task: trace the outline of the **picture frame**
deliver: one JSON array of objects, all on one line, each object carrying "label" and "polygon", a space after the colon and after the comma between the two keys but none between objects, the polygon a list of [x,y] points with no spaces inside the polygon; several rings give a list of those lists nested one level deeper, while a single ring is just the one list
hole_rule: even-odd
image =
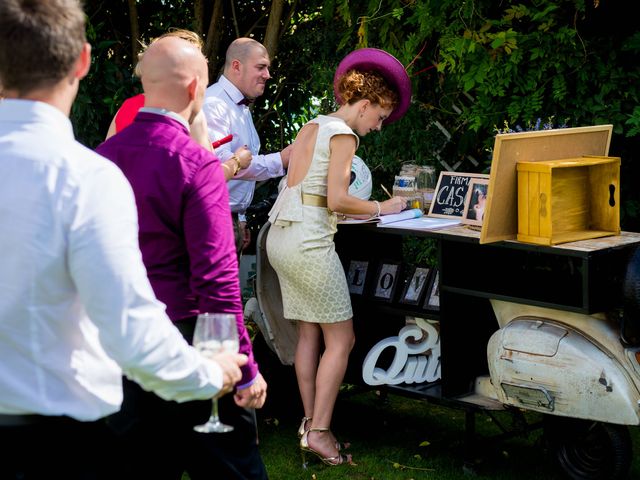
[{"label": "picture frame", "polygon": [[412,305],[419,305],[428,286],[432,269],[428,267],[417,266],[413,268],[405,279],[403,291],[400,300],[401,303]]},{"label": "picture frame", "polygon": [[477,179],[484,179],[489,180],[489,174],[451,172],[447,171],[442,171],[438,180],[428,214],[431,217],[436,217],[454,219],[460,220],[463,215],[465,201],[469,190],[469,185],[472,180]]},{"label": "picture frame", "polygon": [[375,277],[375,281],[372,290],[372,295],[375,299],[386,302],[392,302],[398,285],[400,282],[401,265],[398,261],[382,260],[379,265]]},{"label": "picture frame", "polygon": [[363,295],[365,290],[368,269],[369,267],[369,261],[365,260],[350,260],[347,271],[347,280],[349,291],[351,295]]},{"label": "picture frame", "polygon": [[465,203],[464,209],[461,221],[461,224],[481,226],[483,222],[489,183],[489,179],[472,179],[469,184],[469,188]]},{"label": "picture frame", "polygon": [[434,269],[432,273],[428,288],[425,296],[425,300],[423,306],[423,310],[436,311],[440,311],[440,273],[438,269]]}]

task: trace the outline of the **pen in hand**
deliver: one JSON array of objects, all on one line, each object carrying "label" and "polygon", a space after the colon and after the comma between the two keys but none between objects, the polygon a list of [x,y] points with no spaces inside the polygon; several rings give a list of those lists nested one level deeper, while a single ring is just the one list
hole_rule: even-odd
[{"label": "pen in hand", "polygon": [[[383,184],[380,184],[380,185],[382,189],[390,199],[394,198],[390,192],[388,190]],[[405,202],[402,210],[406,209],[408,206]],[[397,196],[396,198],[398,198]]]},{"label": "pen in hand", "polygon": [[392,196],[391,194],[383,184],[380,185],[382,189],[386,194],[389,198],[392,198]]}]

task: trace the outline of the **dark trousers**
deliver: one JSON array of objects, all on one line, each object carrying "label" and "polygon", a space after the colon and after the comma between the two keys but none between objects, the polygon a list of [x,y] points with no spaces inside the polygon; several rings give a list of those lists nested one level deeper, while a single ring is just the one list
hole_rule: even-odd
[{"label": "dark trousers", "polygon": [[[114,478],[138,480],[145,478],[157,480],[180,480],[185,470],[192,480],[208,479],[243,480],[267,480],[267,473],[258,449],[258,443],[255,410],[241,408],[236,405],[230,393],[219,399],[219,412],[221,421],[234,426],[234,431],[226,433],[198,433],[193,430],[193,426],[204,423],[211,413],[211,400],[180,403],[163,400],[154,394],[145,391],[135,383],[124,379],[124,401],[121,411],[107,419],[117,437],[118,453],[123,465],[129,466]],[[176,324],[187,341],[192,342],[194,318]]]},{"label": "dark trousers", "polygon": [[25,425],[4,425],[5,421],[0,421],[0,445],[2,445],[0,465],[0,480],[46,480],[57,479],[80,480],[103,480],[117,478],[113,474],[111,458],[104,453],[110,450],[111,435],[104,421],[90,422],[81,422],[65,417],[20,416],[14,420],[25,418]]},{"label": "dark trousers", "polygon": [[125,380],[124,392],[125,398],[121,411],[107,420],[116,433],[118,449],[117,455],[121,464],[126,465],[116,478],[138,480],[145,478],[157,480],[165,479],[180,480],[185,470],[192,480],[207,479],[250,479],[263,480],[268,477],[258,450],[255,411],[241,408],[235,404],[231,395],[227,395],[219,400],[219,411],[221,420],[235,427],[234,431],[226,433],[197,433],[192,426],[206,422],[211,410],[211,401],[200,401],[181,403],[163,400],[152,393],[146,392],[133,382]]},{"label": "dark trousers", "polygon": [[234,234],[235,245],[238,258],[238,263],[242,255],[242,246],[244,242],[244,237],[240,229],[239,222],[238,214],[233,212],[232,213],[232,218]]}]

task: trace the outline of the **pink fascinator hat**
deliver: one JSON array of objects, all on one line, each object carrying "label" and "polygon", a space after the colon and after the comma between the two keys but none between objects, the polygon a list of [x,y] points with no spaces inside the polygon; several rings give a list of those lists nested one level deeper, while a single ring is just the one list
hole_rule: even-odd
[{"label": "pink fascinator hat", "polygon": [[339,79],[346,73],[351,70],[356,70],[362,72],[375,71],[382,75],[390,85],[398,94],[398,104],[383,124],[390,124],[400,119],[406,112],[410,104],[411,94],[411,83],[403,65],[395,57],[383,50],[374,48],[362,48],[349,53],[340,63],[334,75],[334,92],[337,102],[342,105],[343,101],[339,93],[338,88]]}]

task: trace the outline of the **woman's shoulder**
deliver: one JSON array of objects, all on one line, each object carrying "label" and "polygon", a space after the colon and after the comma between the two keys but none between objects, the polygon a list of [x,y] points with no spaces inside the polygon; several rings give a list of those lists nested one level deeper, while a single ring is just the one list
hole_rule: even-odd
[{"label": "woman's shoulder", "polygon": [[343,133],[344,134],[355,134],[351,128],[341,119],[337,117],[328,115],[320,115],[314,119],[309,122],[312,123],[317,123],[322,128],[328,131],[331,135]]}]

